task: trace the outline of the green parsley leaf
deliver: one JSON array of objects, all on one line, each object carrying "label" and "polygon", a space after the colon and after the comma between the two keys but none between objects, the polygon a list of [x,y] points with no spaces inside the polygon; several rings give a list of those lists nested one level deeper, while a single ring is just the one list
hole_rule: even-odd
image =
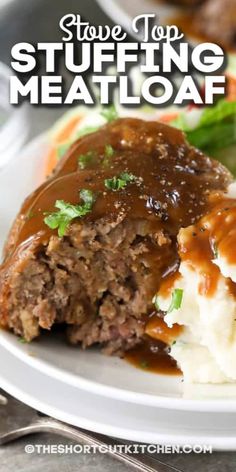
[{"label": "green parsley leaf", "polygon": [[93,203],[95,202],[95,197],[92,191],[83,188],[80,192],[80,198],[85,202],[81,205],[74,205],[69,203],[62,200],[57,200],[54,207],[59,210],[47,215],[44,219],[44,223],[52,229],[58,229],[58,233],[59,237],[63,237],[68,227],[72,220],[76,218],[80,218],[84,216],[91,211]]},{"label": "green parsley leaf", "polygon": [[172,298],[170,306],[168,310],[167,309],[167,313],[171,313],[173,310],[177,310],[180,309],[182,303],[183,295],[183,289],[174,289],[174,290],[172,294]]},{"label": "green parsley leaf", "polygon": [[141,361],[140,363],[140,367],[144,369],[148,368],[149,367],[149,363],[146,361]]},{"label": "green parsley leaf", "polygon": [[[171,303],[167,311],[165,312],[170,313],[175,309],[176,310],[180,309],[182,303],[183,295],[183,289],[174,289],[173,293],[172,294],[172,298]],[[163,311],[160,307],[159,302],[159,298],[157,293],[153,298],[152,301],[157,311]]]},{"label": "green parsley leaf", "polygon": [[128,172],[123,172],[117,177],[115,176],[109,179],[105,179],[104,184],[105,182],[105,186],[110,190],[115,191],[125,188],[129,182],[130,183],[135,182],[137,179],[137,177],[132,174],[126,173]]},{"label": "green parsley leaf", "polygon": [[89,151],[85,154],[81,154],[78,158],[78,163],[79,167],[83,170],[84,169],[88,166],[93,162],[95,156],[94,152],[90,151]]},{"label": "green parsley leaf", "polygon": [[113,147],[109,144],[105,146],[105,155],[108,159],[109,158],[113,156],[115,151],[114,151]]},{"label": "green parsley leaf", "polygon": [[107,122],[111,122],[117,119],[118,118],[118,114],[114,105],[109,106],[111,107],[107,107],[103,109],[101,113],[100,113],[102,117],[106,119]]},{"label": "green parsley leaf", "polygon": [[105,150],[104,152],[105,156],[102,162],[103,166],[108,166],[110,162],[110,160],[113,156],[115,151],[114,150],[112,146],[108,144],[108,145],[105,146]]},{"label": "green parsley leaf", "polygon": [[95,202],[96,198],[94,194],[91,190],[86,189],[82,189],[80,192],[80,197],[84,202],[85,204],[90,206],[91,208],[94,202]]}]

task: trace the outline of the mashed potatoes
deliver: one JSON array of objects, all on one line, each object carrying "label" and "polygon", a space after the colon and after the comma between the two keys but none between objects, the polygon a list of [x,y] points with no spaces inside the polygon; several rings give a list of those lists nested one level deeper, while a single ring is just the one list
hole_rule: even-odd
[{"label": "mashed potatoes", "polygon": [[[184,375],[185,381],[190,382],[212,383],[235,382],[236,378],[236,182],[229,187],[228,195],[223,202],[216,204],[208,215],[204,217],[195,225],[181,230],[178,237],[180,261],[179,273],[173,279],[173,283],[164,284],[157,295],[158,305],[161,310],[165,312],[164,320],[170,329],[176,323],[182,326],[180,334],[172,344],[170,353],[176,360]],[[181,303],[173,304],[174,295],[178,292],[182,294]]]}]

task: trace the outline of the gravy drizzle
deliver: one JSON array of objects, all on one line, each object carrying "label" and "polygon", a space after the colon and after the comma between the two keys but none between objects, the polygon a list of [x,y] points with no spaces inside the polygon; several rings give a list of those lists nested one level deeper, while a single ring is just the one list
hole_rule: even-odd
[{"label": "gravy drizzle", "polygon": [[[92,190],[97,196],[91,212],[83,218],[87,221],[95,221],[100,218],[109,220],[130,218],[144,221],[154,242],[149,242],[149,251],[146,262],[153,272],[153,283],[150,287],[150,298],[154,295],[159,288],[158,284],[167,272],[173,273],[178,269],[179,261],[176,238],[181,227],[189,227],[209,210],[209,193],[226,187],[230,179],[229,174],[218,164],[204,156],[201,152],[187,145],[183,132],[160,123],[144,121],[131,118],[117,120],[95,132],[80,139],[60,162],[53,176],[49,179],[26,200],[17,219],[18,226],[14,227],[9,239],[4,263],[0,270],[10,271],[14,261],[27,245],[31,245],[39,241],[46,246],[51,236],[57,237],[57,232],[49,228],[44,222],[45,213],[55,211],[55,200],[63,200],[72,204],[80,203],[79,193],[82,188]],[[139,363],[141,358],[146,359],[150,369],[176,373],[176,366],[166,353],[166,345],[147,336],[143,344],[135,350],[128,352],[126,358],[133,363]],[[108,190],[104,185],[104,180],[118,175],[122,172],[130,172],[137,179],[119,191]],[[89,152],[93,154],[93,158],[85,169],[81,170],[78,163],[79,157]],[[195,256],[205,258],[206,252],[210,250],[204,241]],[[109,144],[113,151],[108,164],[104,161],[105,149]],[[232,243],[229,236],[228,240],[221,241],[219,248],[225,252]],[[223,215],[218,223],[219,233],[222,223]],[[214,290],[214,282],[207,290]],[[154,331],[155,318],[151,322]],[[160,319],[156,318],[156,324],[160,323]]]}]

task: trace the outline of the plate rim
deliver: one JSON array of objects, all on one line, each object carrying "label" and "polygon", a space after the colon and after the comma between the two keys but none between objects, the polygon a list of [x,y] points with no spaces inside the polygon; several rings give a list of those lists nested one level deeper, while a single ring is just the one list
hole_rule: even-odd
[{"label": "plate rim", "polygon": [[[12,344],[4,338],[4,331],[0,332],[0,346],[29,367],[40,373],[58,381],[68,386],[92,393],[96,390],[96,394],[102,397],[112,399],[149,407],[176,410],[181,411],[215,413],[236,413],[236,399],[228,399],[227,397],[202,399],[194,399],[179,397],[166,396],[166,397],[158,395],[145,393],[113,387],[96,381],[86,379],[79,375],[67,372],[65,369],[52,366],[49,362],[30,355],[19,346]],[[13,333],[8,333],[15,338]],[[158,383],[158,374],[154,374],[157,378]]]},{"label": "plate rim", "polygon": [[[180,433],[163,433],[163,431],[148,431],[144,429],[133,429],[129,426],[124,428],[96,420],[86,419],[86,417],[76,413],[70,413],[63,408],[61,408],[50,401],[48,403],[30,393],[28,384],[24,382],[24,389],[15,383],[11,376],[15,377],[12,369],[8,369],[7,376],[3,375],[0,368],[0,384],[3,389],[15,398],[36,410],[53,417],[65,423],[120,439],[155,444],[178,444],[178,446],[186,445],[212,445],[213,450],[224,451],[236,451],[236,431],[234,436],[229,435],[228,438],[225,434],[225,430],[222,430],[221,436],[215,436],[210,433],[209,436],[204,436],[203,429],[200,429],[200,436],[191,432],[191,436],[181,433],[181,428],[177,428]],[[15,358],[13,355],[6,351],[4,347],[0,346],[0,355],[2,359],[5,355],[6,364],[10,365],[12,361],[18,365],[17,370],[27,379],[32,379],[32,370],[34,375],[39,376],[43,382],[47,382],[47,375],[39,372],[27,366],[26,369],[21,360]],[[62,388],[69,391],[71,387],[51,378],[52,381],[62,385]],[[96,393],[91,393],[91,404],[94,405],[97,396]],[[77,389],[76,394],[75,403],[78,404]],[[152,407],[147,407],[152,410]],[[126,403],[121,401],[120,403]]]}]

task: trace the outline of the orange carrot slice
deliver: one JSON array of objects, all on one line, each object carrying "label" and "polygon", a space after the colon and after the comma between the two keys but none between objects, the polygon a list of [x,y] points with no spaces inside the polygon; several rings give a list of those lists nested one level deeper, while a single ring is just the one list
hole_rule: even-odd
[{"label": "orange carrot slice", "polygon": [[177,112],[173,112],[171,113],[165,114],[160,117],[159,120],[160,121],[164,123],[168,123],[172,121],[173,120],[178,117],[179,113]]}]

